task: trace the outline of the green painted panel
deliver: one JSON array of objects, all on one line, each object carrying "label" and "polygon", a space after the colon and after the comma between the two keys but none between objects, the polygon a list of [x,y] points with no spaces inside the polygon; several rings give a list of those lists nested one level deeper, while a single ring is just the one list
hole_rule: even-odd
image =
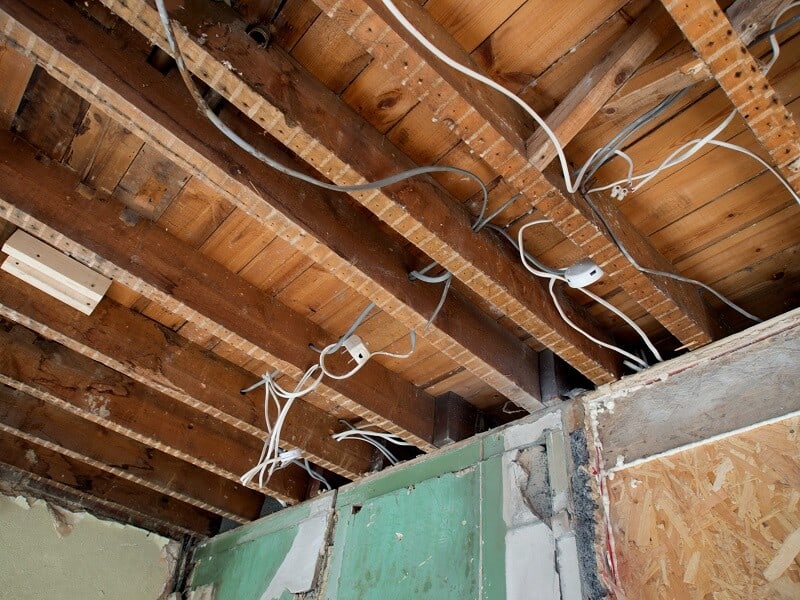
[{"label": "green painted panel", "polygon": [[[198,587],[208,584],[214,584],[216,588],[215,600],[260,600],[290,549],[297,533],[298,526],[294,526],[242,543],[218,553],[206,556],[196,563],[192,579],[192,587]],[[294,595],[287,592],[281,595],[278,600],[292,600]]]},{"label": "green painted panel", "polygon": [[365,497],[363,504],[339,506],[331,567],[328,577],[326,599],[347,600],[467,599],[480,598],[480,470],[473,460],[473,465],[457,473],[450,473],[420,481],[425,475],[417,469],[416,482],[376,497]]},{"label": "green painted panel", "polygon": [[481,443],[479,439],[466,444],[459,444],[453,449],[428,457],[422,457],[408,463],[394,467],[384,474],[376,475],[343,487],[339,489],[336,502],[337,506],[349,504],[362,504],[367,500],[402,488],[406,488],[420,481],[439,476],[446,473],[467,468],[478,463],[481,458]]},{"label": "green painted panel", "polygon": [[481,471],[481,483],[482,489],[481,500],[482,508],[481,512],[483,541],[483,561],[482,580],[483,592],[482,599],[487,600],[502,600],[506,597],[505,574],[505,537],[507,528],[503,516],[503,500],[502,453],[480,463]]}]

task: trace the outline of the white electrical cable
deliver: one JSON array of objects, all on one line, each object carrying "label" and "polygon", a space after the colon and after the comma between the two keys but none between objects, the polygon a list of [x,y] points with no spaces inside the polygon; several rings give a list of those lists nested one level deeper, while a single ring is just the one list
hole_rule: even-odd
[{"label": "white electrical cable", "polygon": [[[775,32],[769,36],[770,45],[772,50],[772,56],[766,65],[761,69],[764,74],[768,73],[777,61],[780,53],[780,47]],[[779,20],[788,11],[800,6],[800,2],[793,2],[785,7],[776,14],[772,21],[770,29],[775,30]]]},{"label": "white electrical cable", "polygon": [[[552,222],[548,219],[539,219],[527,223],[520,228],[517,239],[517,247],[523,266],[534,275],[550,280],[549,286],[550,294],[562,319],[571,327],[589,339],[600,345],[616,352],[645,367],[649,366],[645,361],[614,345],[601,341],[574,324],[565,314],[558,300],[554,290],[554,284],[556,280],[566,282],[566,277],[537,269],[530,265],[526,259],[526,252],[524,251],[523,238],[525,230],[532,226]],[[644,331],[631,319],[621,311],[597,295],[583,288],[576,288],[618,316],[636,331],[659,362],[663,360],[660,354]]]},{"label": "white electrical cable", "polygon": [[395,435],[384,432],[363,429],[369,425],[356,428],[345,422],[350,429],[332,435],[332,438],[338,442],[349,439],[359,440],[371,444],[383,454],[392,465],[397,464],[398,460],[396,456],[377,440],[382,440],[396,445],[413,447],[414,446]]}]

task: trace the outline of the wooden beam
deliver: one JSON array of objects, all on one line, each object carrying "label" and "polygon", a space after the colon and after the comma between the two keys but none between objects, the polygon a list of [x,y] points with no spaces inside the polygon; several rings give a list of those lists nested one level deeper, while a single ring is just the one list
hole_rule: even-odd
[{"label": "wooden beam", "polygon": [[[378,179],[417,166],[387,139],[277,47],[261,52],[238,22],[198,29],[205,41],[201,46],[184,33],[179,33],[189,68],[267,131],[335,183],[345,185]],[[595,382],[609,381],[620,373],[616,356],[606,349],[592,344],[563,321],[550,300],[545,283],[531,277],[505,243],[488,230],[474,235],[469,211],[429,178],[413,178],[383,190],[354,193],[350,195],[453,274],[473,291],[493,304],[519,326],[559,354]],[[150,39],[163,39],[163,30],[156,12],[145,3],[107,0],[106,4]],[[566,309],[571,319],[601,338],[605,335],[578,306],[568,303]],[[204,23],[209,19],[205,13],[195,12],[193,18]]]},{"label": "wooden beam", "polygon": [[5,44],[0,43],[0,81],[4,82],[0,96],[0,129],[4,130],[10,128],[35,66],[34,62],[26,58]]},{"label": "wooden beam", "polygon": [[[685,345],[693,347],[707,343],[719,335],[719,324],[694,287],[668,279],[646,275],[633,268],[616,247],[611,237],[579,198],[562,193],[558,181],[550,180],[530,164],[523,149],[515,145],[513,138],[506,137],[503,125],[495,120],[489,107],[476,96],[463,76],[448,68],[437,68],[426,50],[393,20],[379,0],[314,0],[326,14],[343,24],[349,34],[377,57],[379,45],[391,46],[394,52],[384,64],[388,72],[397,74],[395,82],[420,97],[415,83],[418,78],[435,83],[432,107],[435,118],[451,120],[463,141],[516,191],[521,193],[566,236],[603,267],[608,277],[656,318],[669,331]],[[605,216],[623,226],[618,234],[638,263],[646,267],[671,271],[675,270],[633,226],[615,205],[607,204]],[[418,4],[410,0],[400,0],[396,3],[409,20],[418,25],[432,20]],[[448,33],[441,31],[435,37],[436,45],[443,45]],[[466,55],[463,51],[450,56],[463,63]],[[433,32],[434,24],[425,23]],[[406,73],[414,73],[414,78],[408,78]]]},{"label": "wooden beam", "polygon": [[693,2],[662,0],[665,6],[711,72],[759,142],[769,154],[774,164],[796,192],[800,191],[800,130],[792,114],[778,97],[768,80],[725,14],[715,0],[697,0]]},{"label": "wooden beam", "polygon": [[[254,465],[261,451],[261,443],[254,438],[150,389],[104,366],[53,342],[43,339],[28,329],[0,320],[0,346],[12,350],[0,354],[0,382],[180,459],[235,482]],[[277,472],[262,491],[286,502],[295,502],[302,499],[308,475],[301,468],[292,466]]]},{"label": "wooden beam", "polygon": [[[439,300],[440,291],[434,287],[408,281],[408,263],[401,236],[388,235],[374,225],[368,211],[345,196],[326,192],[264,168],[262,164],[231,144],[208,123],[197,117],[193,104],[179,79],[165,78],[136,57],[135,49],[141,48],[145,57],[149,49],[139,36],[126,35],[123,26],[112,37],[96,29],[69,6],[59,7],[57,17],[53,16],[54,5],[43,3],[5,3],[4,7],[27,26],[15,25],[9,14],[1,15],[7,36],[33,56],[58,79],[88,99],[220,194],[380,307],[403,324],[425,336],[433,346],[518,404],[532,409],[538,407],[538,383],[535,354],[490,317],[477,310],[458,293],[451,294],[436,322],[424,333],[422,329]],[[306,169],[276,146],[263,149],[288,165]],[[359,413],[359,409],[339,399],[349,411]]]},{"label": "wooden beam", "polygon": [[[5,273],[0,273],[0,315],[105,365],[190,407],[226,423],[263,441],[268,435],[264,422],[263,392],[242,396],[238,391],[253,384],[253,375],[207,352],[153,321],[110,300],[104,300],[89,317]],[[329,437],[341,427],[334,417],[300,399],[295,402],[285,421],[281,443],[285,449],[299,448],[309,460],[352,480],[369,469],[372,454],[365,448],[336,443]]]},{"label": "wooden beam", "polygon": [[[666,32],[669,19],[659,4],[654,2],[625,31],[596,65],[592,68],[547,117],[546,122],[564,147],[579,133],[606,102],[631,76],[657,47]],[[541,126],[528,140],[526,146],[529,160],[538,170],[544,170],[557,156],[556,148]]]},{"label": "wooden beam", "polygon": [[0,384],[0,430],[106,472],[202,509],[241,523],[258,519],[264,498],[261,494],[213,474],[63,410],[18,390]]},{"label": "wooden beam", "polygon": [[[40,164],[25,144],[0,135],[0,215],[10,221],[144,296],[296,380],[319,358],[308,345],[323,347],[336,340],[330,334],[225,268],[203,256],[153,223],[142,220],[132,227],[118,218],[124,206],[112,200],[80,199],[73,191],[79,184],[78,178],[62,166]],[[326,379],[317,389],[316,393],[425,449],[432,449],[433,398],[372,360],[362,368],[357,377],[339,381]],[[91,221],[84,218],[87,210],[94,216]],[[343,466],[326,461],[341,471]],[[349,470],[349,477],[355,477],[355,471]]]},{"label": "wooden beam", "polygon": [[112,475],[95,467],[63,455],[24,439],[19,438],[4,431],[0,432],[0,486],[16,493],[38,497],[75,511],[87,510],[123,523],[128,523],[175,538],[187,535],[211,536],[219,530],[219,517],[165,495]]},{"label": "wooden beam", "polygon": [[[619,116],[633,113],[654,106],[669,95],[702,81],[714,78],[707,66],[692,50],[665,57],[638,71],[611,99],[603,108],[603,112]],[[745,45],[749,44],[760,34],[768,29],[772,19],[780,9],[789,4],[792,0],[737,0],[726,10],[726,14]]]}]

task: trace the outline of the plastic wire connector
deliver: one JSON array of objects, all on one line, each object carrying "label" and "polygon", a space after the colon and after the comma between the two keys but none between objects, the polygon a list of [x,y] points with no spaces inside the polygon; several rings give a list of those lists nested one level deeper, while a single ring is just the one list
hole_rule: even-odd
[{"label": "plastic wire connector", "polygon": [[367,362],[370,358],[371,354],[359,336],[355,335],[352,335],[343,341],[343,346],[352,357],[355,362],[360,366]]}]

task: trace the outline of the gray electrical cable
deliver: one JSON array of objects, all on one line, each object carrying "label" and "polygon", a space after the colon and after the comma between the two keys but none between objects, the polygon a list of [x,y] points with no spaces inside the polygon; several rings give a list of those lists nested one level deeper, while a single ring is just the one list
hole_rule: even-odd
[{"label": "gray electrical cable", "polygon": [[323,181],[291,168],[271,158],[247,142],[226,125],[210,108],[196,87],[187,69],[163,0],[156,0],[157,9],[172,53],[183,81],[201,111],[218,130],[239,147],[270,167],[286,175],[324,189],[339,192],[349,193],[383,188],[417,176],[435,173],[448,173],[457,174],[472,179],[480,186],[484,198],[479,218],[482,219],[488,204],[488,190],[482,180],[472,172],[452,166],[433,166],[418,167],[378,180],[361,184],[341,186]]}]

